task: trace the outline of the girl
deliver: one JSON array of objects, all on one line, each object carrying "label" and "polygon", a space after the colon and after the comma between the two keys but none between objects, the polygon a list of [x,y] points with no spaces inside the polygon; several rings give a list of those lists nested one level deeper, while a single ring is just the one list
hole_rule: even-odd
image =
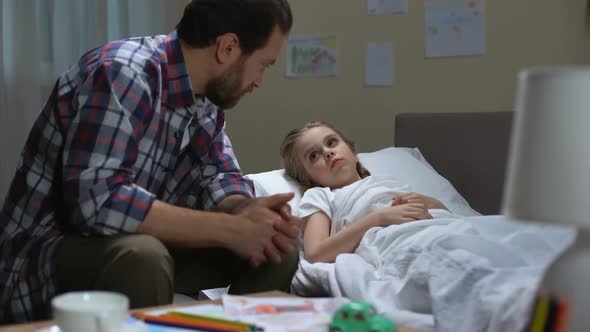
[{"label": "girl", "polygon": [[299,204],[297,214],[304,220],[303,243],[305,258],[310,262],[334,262],[337,254],[354,252],[367,229],[379,226],[383,227],[423,219],[433,219],[427,209],[447,209],[442,203],[434,198],[409,191],[409,187],[392,178],[372,176],[359,161],[353,143],[330,124],[323,122],[312,122],[301,128],[290,131],[281,144],[281,151],[286,173],[302,185],[305,192]]}]

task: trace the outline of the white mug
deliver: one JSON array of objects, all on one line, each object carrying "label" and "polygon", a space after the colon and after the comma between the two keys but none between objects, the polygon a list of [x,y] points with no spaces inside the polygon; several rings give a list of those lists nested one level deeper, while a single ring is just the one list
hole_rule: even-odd
[{"label": "white mug", "polygon": [[52,299],[52,306],[54,318],[61,331],[62,332],[77,332],[81,331],[90,332],[118,332],[122,331],[129,314],[129,299],[124,295],[119,293],[102,291],[84,291],[80,292],[70,292],[57,296]]}]

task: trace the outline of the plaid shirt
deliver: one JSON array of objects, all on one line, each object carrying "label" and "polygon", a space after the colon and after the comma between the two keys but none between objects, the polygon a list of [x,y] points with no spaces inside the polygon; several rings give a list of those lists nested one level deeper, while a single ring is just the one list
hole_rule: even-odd
[{"label": "plaid shirt", "polygon": [[172,204],[197,209],[210,209],[227,196],[237,194],[253,197],[252,183],[243,178],[225,130],[224,112],[206,99],[193,94],[177,34],[172,35],[137,38],[113,42],[84,54],[79,62],[61,75],[33,127],[23,150],[21,160],[0,215],[0,322],[17,322],[48,317],[50,300],[56,292],[54,258],[65,231],[73,231],[87,236],[133,233],[144,219],[155,198]]}]

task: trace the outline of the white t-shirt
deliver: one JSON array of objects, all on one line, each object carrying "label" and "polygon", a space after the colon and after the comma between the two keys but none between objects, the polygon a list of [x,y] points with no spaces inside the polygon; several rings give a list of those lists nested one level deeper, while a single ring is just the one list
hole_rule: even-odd
[{"label": "white t-shirt", "polygon": [[395,178],[382,176],[369,176],[354,183],[339,189],[332,190],[326,187],[317,187],[308,189],[304,194],[300,202],[296,213],[298,217],[304,218],[320,211],[324,212],[330,219],[332,223],[330,230],[330,236],[361,218],[376,210],[390,206],[395,196],[411,191],[409,186],[402,183]]}]

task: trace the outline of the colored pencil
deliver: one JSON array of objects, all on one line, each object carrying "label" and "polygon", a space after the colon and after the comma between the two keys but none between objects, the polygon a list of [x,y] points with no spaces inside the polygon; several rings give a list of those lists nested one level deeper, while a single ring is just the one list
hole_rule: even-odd
[{"label": "colored pencil", "polygon": [[204,321],[197,321],[193,319],[185,319],[174,316],[157,316],[138,313],[133,313],[133,316],[149,324],[175,327],[212,332],[244,332],[249,331],[242,327],[232,326],[228,324],[223,324]]},{"label": "colored pencil", "polygon": [[204,315],[192,314],[177,311],[173,311],[168,313],[165,315],[169,315],[201,320],[220,322],[234,326],[242,327],[247,328],[247,331],[255,332],[260,331],[264,331],[263,328],[250,323],[232,320],[224,318]]},{"label": "colored pencil", "polygon": [[173,314],[169,312],[159,317],[163,317],[175,319],[183,321],[187,323],[194,323],[200,325],[208,326],[214,328],[224,329],[228,329],[243,332],[253,332],[257,330],[248,325],[242,324],[237,324],[233,322],[222,322],[217,320],[213,320],[209,317],[202,318],[188,317],[184,315]]},{"label": "colored pencil", "polygon": [[530,332],[543,332],[544,330],[549,308],[549,295],[541,293],[538,296],[538,301],[534,312],[534,316]]},{"label": "colored pencil", "polygon": [[565,297],[560,297],[558,307],[558,313],[555,332],[566,332],[568,327],[568,323],[570,318],[570,308],[571,304],[569,298]]}]

